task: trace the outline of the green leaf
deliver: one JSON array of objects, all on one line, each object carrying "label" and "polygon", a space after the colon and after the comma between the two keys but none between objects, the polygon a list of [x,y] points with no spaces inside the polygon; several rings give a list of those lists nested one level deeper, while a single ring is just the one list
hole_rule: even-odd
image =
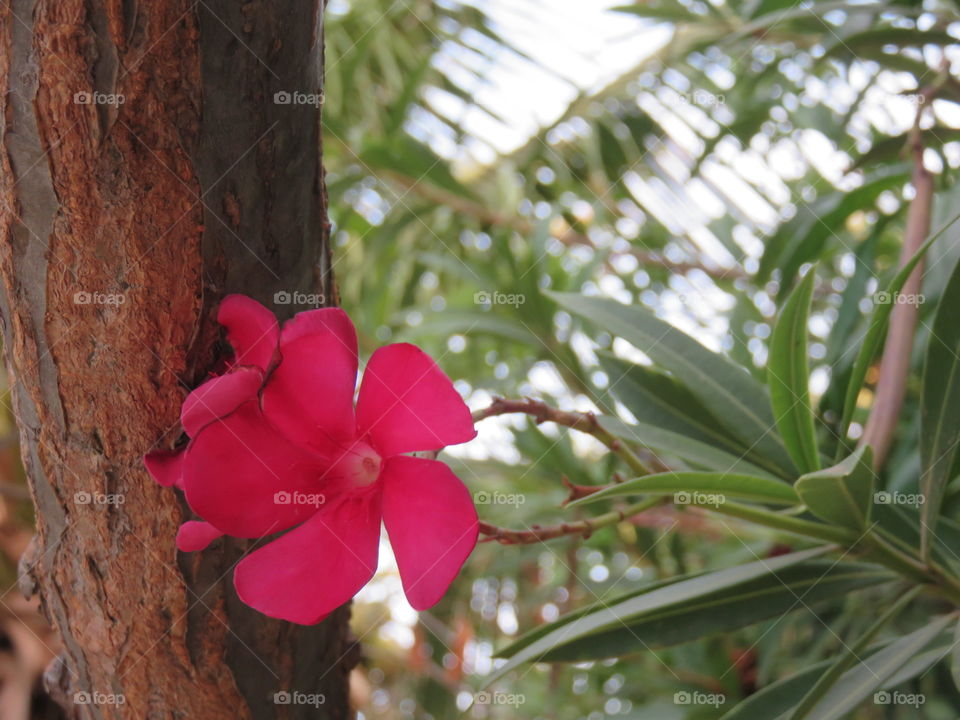
[{"label": "green leaf", "polygon": [[960,620],[957,621],[954,633],[954,641],[950,651],[951,659],[951,673],[955,686],[960,690]]},{"label": "green leaf", "polygon": [[927,625],[897,640],[845,673],[836,684],[825,693],[817,704],[813,706],[808,716],[809,720],[839,720],[879,689],[887,686],[894,674],[920,653],[954,620],[954,616],[946,615],[935,619]]},{"label": "green leaf", "polygon": [[430,147],[405,134],[394,135],[389,141],[380,140],[370,141],[360,150],[359,160],[367,166],[394,174],[401,184],[412,185],[427,183],[467,199],[473,199],[473,193],[454,177],[447,164],[443,162]]},{"label": "green leaf", "polygon": [[832,560],[814,560],[781,570],[732,588],[655,612],[642,614],[636,617],[628,616],[600,631],[580,635],[574,630],[538,659],[547,662],[576,662],[600,659],[647,651],[652,648],[672,646],[749,626],[770,618],[782,618],[788,613],[807,609],[811,606],[837,598],[859,589],[891,581],[895,577],[888,571],[875,565],[836,563]]},{"label": "green leaf", "polygon": [[[850,170],[861,170],[880,166],[884,164],[896,164],[900,159],[905,149],[915,136],[912,128],[904,133],[887,138],[879,139],[871,145],[867,151],[855,159]],[[960,140],[960,129],[937,124],[932,127],[921,131],[919,138],[925,148],[942,148],[943,145]],[[909,60],[900,56],[901,62]]]},{"label": "green leaf", "polygon": [[887,46],[896,45],[903,47],[908,46],[921,46],[929,44],[938,45],[953,45],[957,40],[946,30],[934,29],[923,31],[910,28],[901,28],[888,27],[873,29],[847,36],[826,50],[825,57],[840,55],[857,57],[863,52],[871,49],[880,51]]},{"label": "green leaf", "polygon": [[813,686],[820,674],[829,667],[830,662],[822,662],[763,687],[739,703],[722,716],[721,720],[756,720],[761,717],[765,720],[780,720]]},{"label": "green leaf", "polygon": [[773,413],[776,418],[777,425],[792,459],[801,472],[811,472],[820,469],[819,453],[816,439],[814,417],[809,395],[809,369],[807,353],[807,327],[815,277],[815,268],[811,268],[788,298],[772,333],[767,371]]},{"label": "green leaf", "polygon": [[688,335],[640,307],[623,305],[615,301],[571,293],[546,292],[565,309],[628,341],[681,381],[713,415],[724,420],[728,431],[747,447],[754,447],[758,452],[772,461],[785,473],[793,473],[794,467],[782,439],[773,431],[775,424],[763,386],[745,371],[721,355],[713,353]]},{"label": "green leaf", "polygon": [[759,561],[704,574],[655,587],[647,592],[619,599],[574,615],[574,619],[563,618],[535,631],[532,638],[522,637],[499,654],[510,659],[497,671],[496,678],[527,661],[540,659],[564,643],[614,628],[628,626],[630,621],[638,621],[643,615],[663,611],[681,604],[711,597],[723,591],[784,570],[792,566],[814,558],[828,551],[830,546],[825,546]]},{"label": "green leaf", "polygon": [[[784,482],[767,478],[726,472],[666,472],[632,479],[612,486],[571,503],[571,507],[616,497],[649,494],[691,494],[690,501],[695,501],[692,492],[722,497],[721,502],[728,496],[755,502],[792,505],[800,502],[795,490]],[[681,498],[678,502],[689,502]]]},{"label": "green leaf", "polygon": [[811,6],[793,7],[775,12],[769,12],[748,23],[744,23],[734,32],[729,34],[726,39],[729,43],[755,35],[762,36],[766,31],[784,27],[787,22],[801,20],[813,20],[811,32],[818,32],[823,30],[823,21],[819,18],[822,14],[832,10],[842,9],[848,16],[847,23],[857,13],[875,13],[879,10],[908,12],[912,9],[906,4],[872,2],[868,3],[839,2],[817,2]]},{"label": "green leaf", "polygon": [[[841,441],[837,452],[842,454],[848,430],[867,371],[883,339],[889,317],[894,304],[888,301],[876,303],[868,329],[864,337],[854,364],[844,401],[843,415],[840,423],[838,435]],[[955,223],[960,219],[960,214],[957,214],[926,241],[898,272],[891,282],[885,293],[878,293],[878,297],[883,296],[889,300],[895,297],[900,291],[913,270],[935,241]]]},{"label": "green leaf", "polygon": [[[921,538],[920,511],[918,507],[890,503],[894,498],[893,493],[882,493],[885,497],[873,507],[874,528],[879,535],[911,554],[919,554]],[[932,558],[943,566],[960,571],[960,563],[955,548],[960,547],[960,524],[945,516],[939,519],[937,533],[931,538],[935,541],[931,549]]]},{"label": "green leaf", "polygon": [[537,337],[525,326],[502,315],[491,312],[475,311],[447,311],[426,315],[423,321],[418,325],[410,327],[403,327],[397,337],[405,341],[423,337],[446,337],[459,333],[469,333],[471,337],[485,335],[506,339],[534,346],[538,345]]},{"label": "green leaf", "polygon": [[940,300],[933,322],[924,365],[921,404],[921,427],[920,450],[922,469],[919,489],[926,499],[921,508],[921,551],[924,558],[929,558],[932,538],[940,512],[944,491],[950,479],[960,434],[960,329],[960,263],[957,263]]},{"label": "green leaf", "polygon": [[657,369],[625,361],[605,352],[598,352],[600,366],[609,377],[609,392],[622,402],[638,422],[662,428],[740,455],[747,451],[738,442],[723,430],[721,425],[694,395],[673,377]]},{"label": "green leaf", "polygon": [[644,424],[628,424],[616,418],[605,416],[598,416],[597,420],[602,427],[619,439],[638,444],[653,451],[676,456],[690,465],[703,469],[724,472],[731,472],[764,477],[775,477],[765,470],[742,458],[706,444],[652,425]]},{"label": "green leaf", "polygon": [[[776,465],[762,456],[755,455],[724,429],[722,425],[690,391],[675,378],[655,368],[627,362],[605,352],[598,352],[600,364],[609,377],[609,393],[615,396],[641,424],[665,430],[717,448],[731,454],[730,462],[739,457],[766,468],[762,475],[781,474]],[[732,467],[729,463],[715,469],[726,470]]]},{"label": "green leaf", "polygon": [[843,673],[853,666],[878,634],[911,602],[922,589],[918,585],[899,597],[867,630],[851,647],[844,644],[844,650],[838,658],[816,682],[794,709],[791,720],[802,720],[808,717],[809,713],[825,692],[839,680]]},{"label": "green leaf", "polygon": [[749,18],[753,19],[761,17],[769,13],[782,11],[786,9],[794,7],[799,4],[801,0],[759,0],[750,7]]},{"label": "green leaf", "polygon": [[669,0],[665,2],[654,0],[650,2],[645,2],[629,5],[623,5],[610,8],[611,11],[631,14],[650,19],[676,22],[680,23],[687,22],[704,22],[706,18],[702,15],[696,14],[688,10],[678,3]]},{"label": "green leaf", "polygon": [[[849,191],[838,191],[820,194],[810,205],[802,205],[795,216],[781,226],[779,230],[767,241],[757,273],[758,280],[767,280],[772,271],[779,268],[782,277],[788,280],[793,277],[803,264],[816,258],[827,243],[837,239],[847,218],[857,211],[873,208],[878,197],[883,193],[901,186],[909,177],[909,164],[902,164],[880,166],[866,177],[862,185]],[[783,294],[789,286],[785,283],[781,289]]]},{"label": "green leaf", "polygon": [[[755,720],[760,717],[766,720],[786,720],[790,711],[814,685],[823,672],[829,668],[833,661],[824,661],[771,684],[759,690],[727,712],[720,720]],[[931,649],[917,655],[903,666],[886,681],[884,687],[895,687],[920,675],[943,658],[950,650],[951,645],[947,642],[938,641]],[[870,648],[872,654],[890,645],[890,641],[884,640]]]},{"label": "green leaf", "polygon": [[862,446],[840,463],[829,468],[802,476],[795,484],[796,492],[812,513],[828,523],[856,530],[864,530],[869,523],[873,501],[875,475],[871,465],[872,453],[869,446]]}]

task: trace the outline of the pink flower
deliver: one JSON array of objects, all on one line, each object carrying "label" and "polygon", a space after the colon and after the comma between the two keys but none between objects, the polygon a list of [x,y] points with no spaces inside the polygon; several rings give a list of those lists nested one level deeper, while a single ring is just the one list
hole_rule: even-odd
[{"label": "pink flower", "polygon": [[428,609],[440,599],[477,542],[478,519],[468,490],[443,462],[407,455],[416,451],[431,451],[471,440],[476,434],[469,411],[449,380],[429,356],[409,343],[380,347],[368,361],[354,409],[354,392],[358,367],[356,331],[344,311],[332,308],[302,312],[280,328],[272,312],[248,297],[233,294],[222,301],[217,320],[225,327],[236,358],[228,371],[196,388],[182,403],[181,422],[191,441],[183,451],[156,451],[145,456],[146,467],[160,484],[182,487],[189,505],[205,522],[187,521],[178,532],[177,545],[183,551],[200,550],[222,534],[251,539],[288,531],[245,557],[236,567],[234,581],[241,600],[265,614],[303,624],[314,624],[351,598],[372,578],[377,566],[381,520],[394,549],[405,593],[414,609]]}]

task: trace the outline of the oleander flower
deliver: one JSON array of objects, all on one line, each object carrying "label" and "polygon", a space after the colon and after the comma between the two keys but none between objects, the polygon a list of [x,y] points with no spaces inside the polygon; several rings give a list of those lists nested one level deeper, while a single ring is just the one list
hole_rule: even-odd
[{"label": "oleander flower", "polygon": [[469,411],[450,381],[430,357],[412,344],[392,344],[377,349],[367,364],[354,408],[355,383],[358,369],[356,332],[346,313],[335,307],[302,312],[280,328],[271,311],[246,296],[225,297],[217,315],[236,354],[225,373],[202,384],[184,400],[180,420],[190,441],[183,451],[156,451],[144,457],[148,470],[160,484],[182,488],[191,509],[204,521],[187,521],[177,534],[177,546],[184,551],[201,550],[222,534],[243,538],[262,538],[286,530],[239,561],[233,578],[240,599],[265,614],[303,624],[317,623],[352,597],[371,579],[377,567],[381,520],[393,547],[405,594],[414,609],[428,609],[440,599],[475,546],[478,534],[477,515],[468,490],[445,463],[408,454],[470,441],[476,434]]}]

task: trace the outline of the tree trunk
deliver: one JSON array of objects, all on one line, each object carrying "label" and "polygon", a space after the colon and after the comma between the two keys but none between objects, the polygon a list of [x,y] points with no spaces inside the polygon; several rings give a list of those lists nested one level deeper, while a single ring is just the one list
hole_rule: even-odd
[{"label": "tree trunk", "polygon": [[[347,676],[352,655],[344,609],[309,629],[265,618],[238,602],[230,572],[249,543],[221,540],[203,553],[177,555],[173,542],[178,525],[190,515],[178,492],[155,485],[143,469],[141,455],[156,447],[173,447],[180,435],[178,416],[182,397],[212,370],[224,350],[213,315],[223,294],[242,291],[272,306],[277,292],[323,293],[334,299],[320,149],[320,107],[314,101],[322,90],[322,5],[300,0],[13,0],[0,8],[3,133],[0,267],[4,348],[37,517],[38,535],[24,565],[23,588],[40,593],[46,613],[62,637],[64,654],[46,676],[70,717],[135,719],[348,718]],[[276,704],[275,691],[299,692],[298,704]],[[302,93],[292,103],[274,102],[277,92]],[[280,303],[277,314],[286,316],[306,308]]]}]

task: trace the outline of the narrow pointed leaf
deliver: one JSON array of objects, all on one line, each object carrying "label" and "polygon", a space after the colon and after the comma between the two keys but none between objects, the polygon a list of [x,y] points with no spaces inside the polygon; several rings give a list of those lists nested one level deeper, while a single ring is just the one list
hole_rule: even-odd
[{"label": "narrow pointed leaf", "polygon": [[874,654],[844,674],[810,711],[807,720],[840,720],[876,691],[887,686],[890,679],[902,668],[925,649],[954,620],[953,616],[947,615],[935,619],[926,626],[900,638],[882,650]]},{"label": "narrow pointed leaf", "polygon": [[878,298],[887,301],[877,303],[853,366],[843,405],[843,411],[838,434],[841,441],[838,453],[844,452],[844,443],[868,369],[884,337],[889,319],[894,303],[890,301],[898,295],[912,271],[937,239],[960,219],[958,213],[927,240],[898,272],[890,283],[885,292],[876,294]]},{"label": "narrow pointed leaf", "polygon": [[918,586],[905,593],[883,613],[852,646],[844,645],[844,650],[839,657],[819,678],[793,711],[790,720],[802,720],[807,717],[822,695],[832,687],[848,669],[857,663],[859,658],[866,650],[876,637],[916,596],[923,589]]},{"label": "narrow pointed leaf", "polygon": [[[616,497],[650,494],[660,494],[692,497],[696,493],[717,497],[721,503],[728,497],[762,503],[793,505],[801,501],[791,486],[784,482],[767,478],[734,473],[716,472],[679,471],[654,474],[632,479],[612,486],[571,503],[571,507]],[[682,497],[677,502],[687,502]]]},{"label": "narrow pointed leaf", "polygon": [[[790,712],[802,698],[813,686],[822,673],[828,669],[832,661],[824,661],[766,686],[739,703],[722,716],[720,720],[755,720],[760,717],[766,720],[788,720]],[[942,659],[946,653],[950,653],[950,642],[939,639],[929,649],[917,655],[886,680],[884,687],[896,687],[920,675]],[[869,654],[873,655],[892,643],[888,640],[884,640],[869,648]]]},{"label": "narrow pointed leaf", "polygon": [[954,633],[954,641],[950,652],[951,658],[951,674],[955,685],[960,691],[960,620],[957,621]]},{"label": "narrow pointed leaf", "polygon": [[739,473],[764,477],[776,477],[769,472],[738,456],[719,449],[711,445],[647,424],[628,424],[616,418],[605,416],[597,417],[600,426],[618,438],[641,445],[655,452],[676,456],[694,467],[709,470]]},{"label": "narrow pointed leaf", "polygon": [[[878,534],[909,554],[919,555],[922,530],[919,505],[899,504],[894,503],[897,497],[893,492],[877,493],[872,516],[873,527]],[[954,573],[960,572],[960,556],[956,553],[960,545],[960,524],[946,516],[942,516],[937,523],[937,531],[932,537],[931,558],[946,568],[952,568]],[[899,498],[904,499],[902,493]]]},{"label": "narrow pointed leaf", "polygon": [[724,422],[726,430],[732,434],[746,447],[750,447],[774,462],[783,471],[792,472],[794,467],[783,441],[776,431],[765,390],[749,373],[722,356],[712,352],[688,335],[640,307],[624,305],[612,300],[571,293],[548,292],[547,295],[565,309],[628,341],[681,381],[712,414]]},{"label": "narrow pointed leaf", "polygon": [[538,660],[562,643],[593,634],[611,627],[622,626],[644,614],[657,612],[679,604],[705,598],[728,589],[783,570],[791,566],[814,558],[830,549],[828,545],[716,571],[657,587],[649,592],[608,603],[587,614],[578,614],[572,622],[561,619],[547,626],[549,630],[540,629],[532,643],[522,638],[504,650],[499,654],[510,659],[495,673],[498,677],[525,662]]},{"label": "narrow pointed leaf", "polygon": [[945,488],[950,480],[960,434],[960,311],[960,263],[957,263],[939,302],[930,335],[924,367],[921,403],[921,431],[920,448],[922,471],[919,489],[926,500],[921,508],[922,535],[921,544],[923,558],[929,558]]},{"label": "narrow pointed leaf", "polygon": [[837,598],[841,598],[859,589],[891,581],[896,576],[879,566],[863,564],[838,564],[826,558],[800,564],[707,597],[634,618],[630,618],[595,633],[569,636],[543,655],[540,660],[546,662],[576,662],[602,659],[671,646],[736,630],[772,618],[788,622],[787,613],[807,611],[818,604]]},{"label": "narrow pointed leaf", "polygon": [[724,431],[721,424],[696,397],[673,377],[657,369],[628,362],[607,353],[598,353],[600,365],[610,380],[609,390],[630,412],[639,422],[663,428],[740,455],[746,453],[746,448]]},{"label": "narrow pointed leaf", "polygon": [[872,454],[869,446],[861,446],[856,452],[835,466],[802,476],[795,484],[796,492],[812,513],[828,523],[856,530],[864,530],[869,522],[874,499],[875,475],[871,465]]},{"label": "narrow pointed leaf", "polygon": [[814,418],[809,395],[809,370],[807,344],[807,327],[816,271],[811,268],[786,301],[771,337],[767,374],[772,407],[780,433],[795,464],[803,472],[811,472],[820,469],[819,453],[817,445]]}]

